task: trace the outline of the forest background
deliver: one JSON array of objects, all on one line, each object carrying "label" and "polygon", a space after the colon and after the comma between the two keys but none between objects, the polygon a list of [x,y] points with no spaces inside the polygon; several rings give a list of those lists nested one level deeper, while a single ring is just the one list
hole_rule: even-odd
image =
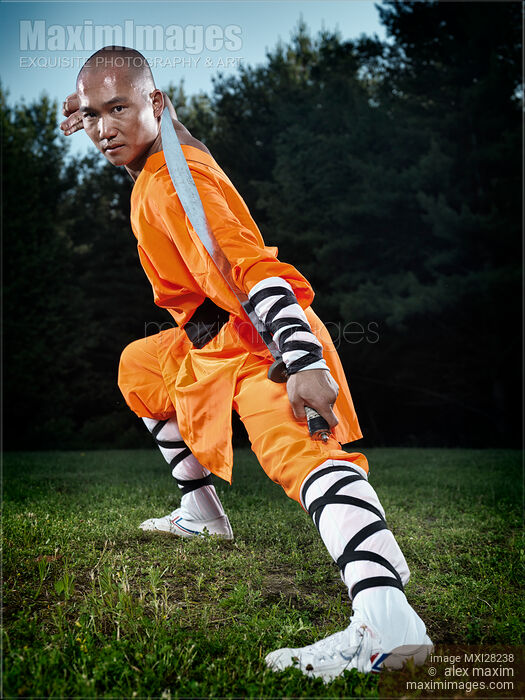
[{"label": "forest background", "polygon": [[[280,259],[295,265],[311,282],[317,295],[312,306],[329,327],[345,367],[367,445],[499,447],[521,444],[521,193],[522,181],[521,2],[390,2],[379,10],[389,41],[364,36],[347,42],[331,31],[312,36],[302,23],[290,42],[270,50],[263,65],[240,68],[234,76],[216,78],[211,94],[186,95],[184,84],[158,85],[170,93],[182,122],[205,144],[242,194],[268,245],[278,245]],[[128,343],[172,322],[167,312],[154,306],[150,287],[140,266],[128,215],[132,183],[124,170],[111,167],[99,153],[73,158],[59,129],[59,105],[44,95],[32,104],[12,104],[2,89],[0,107],[3,138],[4,380],[4,446],[9,449],[77,449],[151,446],[149,435],[124,403],[116,383],[119,354]],[[235,430],[237,444],[247,440],[238,421]]]}]

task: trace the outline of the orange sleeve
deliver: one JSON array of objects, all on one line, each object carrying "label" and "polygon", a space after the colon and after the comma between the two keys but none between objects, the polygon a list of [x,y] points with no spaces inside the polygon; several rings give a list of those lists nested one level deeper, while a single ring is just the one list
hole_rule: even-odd
[{"label": "orange sleeve", "polygon": [[[301,306],[305,308],[311,304],[314,297],[313,289],[304,276],[292,265],[282,262],[275,255],[276,249],[265,246],[260,232],[242,224],[229,205],[218,178],[210,171],[203,172],[199,169],[191,168],[193,178],[197,187],[210,227],[222,250],[230,262],[234,280],[237,286],[247,294],[258,281],[271,277],[281,277],[290,284]],[[174,209],[174,221],[180,221],[181,205],[173,188],[170,188],[168,210]],[[164,219],[164,223],[173,241],[177,246],[177,233],[172,227],[169,220]],[[241,204],[245,206],[241,197],[235,192]],[[172,185],[170,180],[166,185]]]}]

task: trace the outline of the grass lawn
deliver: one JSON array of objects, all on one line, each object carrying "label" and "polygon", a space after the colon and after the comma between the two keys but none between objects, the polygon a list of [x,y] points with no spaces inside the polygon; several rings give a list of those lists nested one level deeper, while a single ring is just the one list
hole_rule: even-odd
[{"label": "grass lawn", "polygon": [[[217,489],[230,518],[236,539],[228,543],[211,538],[189,541],[139,531],[138,524],[148,517],[167,513],[179,504],[178,490],[159,452],[129,451],[14,453],[4,455],[3,491],[4,581],[3,697],[321,697],[378,696],[378,678],[351,671],[330,685],[307,679],[294,669],[278,675],[264,668],[264,655],[280,646],[302,646],[345,627],[352,611],[347,593],[309,517],[264,475],[250,450],[236,450],[233,487],[215,479]],[[370,481],[377,491],[412,572],[406,595],[424,620],[434,642],[523,644],[523,606],[522,453],[506,450],[369,449]]]}]

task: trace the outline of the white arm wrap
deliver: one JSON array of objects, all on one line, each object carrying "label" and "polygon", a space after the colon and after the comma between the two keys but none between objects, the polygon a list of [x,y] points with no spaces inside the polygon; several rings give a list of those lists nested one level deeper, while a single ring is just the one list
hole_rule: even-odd
[{"label": "white arm wrap", "polygon": [[303,310],[298,303],[292,288],[288,282],[278,277],[271,277],[257,283],[250,291],[248,295],[256,314],[272,335],[280,351],[289,374],[308,369],[329,369],[322,355],[322,345],[313,333]]}]

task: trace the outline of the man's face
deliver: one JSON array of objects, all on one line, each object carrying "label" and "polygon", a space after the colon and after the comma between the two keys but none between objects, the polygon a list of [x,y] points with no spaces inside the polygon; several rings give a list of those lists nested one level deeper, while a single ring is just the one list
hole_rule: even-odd
[{"label": "man's face", "polygon": [[139,77],[127,71],[113,68],[95,68],[85,71],[80,77],[77,88],[84,129],[95,145],[114,166],[122,166],[132,163],[147,151],[157,136],[158,132],[158,122],[155,116],[151,98]]}]

